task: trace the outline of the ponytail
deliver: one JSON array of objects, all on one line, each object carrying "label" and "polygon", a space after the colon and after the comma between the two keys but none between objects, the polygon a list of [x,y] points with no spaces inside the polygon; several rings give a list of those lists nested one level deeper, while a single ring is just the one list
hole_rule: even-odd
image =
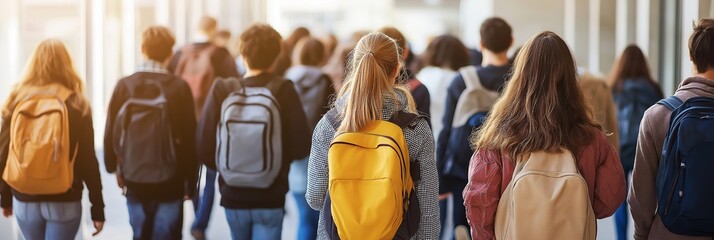
[{"label": "ponytail", "polygon": [[[399,64],[399,57],[396,42],[392,39],[381,33],[372,33],[363,37],[358,43],[352,55],[351,64],[352,68],[344,84],[339,93],[340,97],[347,95],[346,103],[340,114],[343,120],[337,130],[338,133],[359,131],[361,129],[371,121],[382,119],[383,100],[385,96],[390,96],[396,99],[396,94],[394,86],[394,80],[391,75],[398,70]],[[413,107],[413,99],[409,105]]]}]

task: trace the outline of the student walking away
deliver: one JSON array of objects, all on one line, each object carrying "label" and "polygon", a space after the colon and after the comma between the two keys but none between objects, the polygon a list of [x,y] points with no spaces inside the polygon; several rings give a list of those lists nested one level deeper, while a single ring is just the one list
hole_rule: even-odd
[{"label": "student walking away", "polygon": [[[196,120],[200,114],[203,107],[209,90],[216,78],[223,77],[239,77],[237,67],[230,53],[226,50],[224,38],[230,38],[230,33],[217,30],[217,22],[213,17],[204,16],[199,20],[198,31],[199,35],[197,42],[189,44],[180,49],[173,57],[169,63],[168,70],[187,82],[191,90],[194,102],[195,112]],[[196,221],[192,226],[192,236],[202,239],[212,210],[213,198],[216,173],[211,170],[206,170],[204,175],[205,183],[204,192],[194,199],[194,207],[196,214]]]},{"label": "student walking away", "polygon": [[197,141],[199,156],[207,167],[218,170],[219,176],[219,188],[222,196],[221,201],[233,239],[240,240],[246,239],[263,240],[281,239],[286,192],[288,191],[288,170],[292,160],[305,158],[308,154],[310,144],[307,120],[300,98],[292,81],[287,80],[268,71],[281,49],[281,37],[271,26],[262,24],[254,24],[240,35],[241,47],[240,52],[248,69],[244,81],[234,78],[222,79],[215,82],[211,90],[199,122]]},{"label": "student walking away", "polygon": [[166,27],[152,26],[142,33],[142,52],[144,56],[144,63],[138,66],[136,73],[122,79],[117,83],[109,103],[104,142],[105,156],[105,165],[108,172],[116,174],[119,185],[125,192],[130,223],[133,230],[133,239],[181,239],[183,223],[183,201],[192,198],[195,190],[198,166],[195,148],[195,139],[196,121],[194,115],[194,104],[189,85],[181,79],[173,75],[164,66],[170,58],[175,39],[171,32]]},{"label": "student walking away", "polygon": [[[328,111],[330,98],[334,95],[334,90],[331,79],[323,72],[319,66],[323,61],[325,48],[320,40],[310,37],[306,37],[299,41],[295,47],[293,55],[293,61],[296,65],[287,70],[285,77],[294,82],[295,89],[300,97],[303,109],[306,114],[310,133],[313,132],[315,126],[323,115]],[[307,169],[308,161],[307,157],[291,163],[289,174],[289,186],[291,194],[294,198],[298,208],[299,220],[297,238],[299,240],[314,240],[317,235],[317,228],[319,212],[310,208],[305,199],[305,194],[307,187]]]},{"label": "student walking away", "polygon": [[397,43],[401,53],[402,68],[401,68],[397,78],[398,78],[397,82],[401,84],[407,84],[415,102],[417,111],[422,115],[426,116],[431,126],[431,122],[429,118],[430,114],[430,97],[428,89],[417,79],[412,71],[408,67],[407,57],[409,57],[410,49],[404,36],[399,30],[393,27],[384,27],[378,31],[395,40]]},{"label": "student walking away", "polygon": [[283,76],[289,68],[295,64],[293,61],[294,50],[299,41],[306,37],[310,37],[310,33],[308,29],[304,27],[297,27],[291,34],[282,44],[280,53],[269,70],[271,72],[279,76]]},{"label": "student walking away", "polygon": [[711,116],[714,109],[714,19],[702,19],[695,25],[688,44],[690,58],[693,64],[693,76],[683,80],[674,95],[659,102],[644,113],[639,132],[631,187],[628,200],[635,226],[634,239],[712,239],[714,235],[714,193],[710,185],[714,180],[714,164],[711,160],[714,150],[711,137],[714,133],[714,127]]},{"label": "student walking away", "polygon": [[528,40],[516,59],[512,75],[501,96],[495,103],[473,143],[476,148],[469,170],[469,181],[463,194],[473,239],[596,239],[596,220],[612,215],[626,197],[624,174],[616,151],[607,141],[603,129],[590,117],[588,107],[579,88],[574,60],[566,43],[553,32],[542,32]]},{"label": "student walking away", "polygon": [[472,133],[482,125],[486,115],[499,96],[507,75],[511,69],[511,65],[508,60],[507,52],[513,41],[511,26],[503,19],[496,17],[485,19],[480,28],[480,47],[483,51],[483,66],[467,66],[460,69],[458,74],[451,82],[447,91],[444,116],[441,120],[443,126],[437,142],[437,165],[440,178],[439,185],[442,226],[445,222],[447,205],[446,197],[453,195],[453,226],[463,225],[468,226],[463,202],[462,193],[467,184],[469,161],[473,153],[470,142]]},{"label": "student walking away", "polygon": [[430,103],[431,119],[435,119],[431,123],[433,127],[433,138],[437,139],[440,132],[443,127],[441,121],[445,112],[445,101],[448,87],[451,82],[458,74],[457,70],[465,66],[469,65],[469,55],[468,50],[458,38],[450,35],[443,35],[436,38],[428,45],[426,50],[422,56],[422,63],[425,67],[420,70],[416,77],[426,86],[430,95]]},{"label": "student walking away", "polygon": [[437,176],[434,158],[434,143],[428,121],[415,112],[414,102],[406,89],[396,87],[396,79],[401,63],[396,41],[381,33],[369,33],[359,41],[350,62],[352,71],[348,75],[334,106],[318,123],[314,131],[308,167],[308,189],[305,197],[312,208],[321,212],[317,239],[437,239],[439,232],[437,197]]},{"label": "student walking away", "polygon": [[[620,159],[625,173],[626,179],[629,183],[629,176],[634,166],[634,162],[637,144],[637,140],[641,122],[646,110],[663,98],[662,90],[652,78],[650,72],[648,64],[645,57],[640,48],[635,45],[631,45],[626,47],[616,64],[609,82],[612,91],[613,99],[617,106],[617,120],[619,128]],[[628,238],[627,234],[629,217],[627,203],[623,203],[615,214],[615,222],[618,239],[623,240]]]},{"label": "student walking away", "polygon": [[194,104],[197,118],[201,112],[209,90],[216,78],[239,77],[235,62],[228,51],[224,47],[220,47],[214,43],[216,37],[217,27],[217,23],[215,19],[211,17],[205,16],[199,20],[199,35],[197,42],[189,44],[180,49],[172,58],[167,69],[177,76],[189,83],[194,100]]},{"label": "student walking away", "polygon": [[0,133],[0,202],[5,218],[15,214],[17,224],[24,239],[74,239],[82,222],[82,206],[83,186],[88,187],[91,218],[95,229],[93,237],[102,231],[105,220],[101,181],[94,146],[94,134],[90,104],[84,96],[84,84],[75,71],[69,53],[62,42],[50,39],[42,41],[35,49],[26,68],[26,74],[13,89],[2,110],[2,125]]}]

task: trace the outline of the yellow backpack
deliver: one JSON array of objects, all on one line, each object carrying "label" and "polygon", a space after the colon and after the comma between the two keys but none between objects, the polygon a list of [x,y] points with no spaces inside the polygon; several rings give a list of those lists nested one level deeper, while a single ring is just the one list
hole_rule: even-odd
[{"label": "yellow backpack", "polygon": [[571,152],[563,148],[561,153],[555,154],[542,151],[531,153],[527,160],[517,162],[512,179],[502,195],[498,205],[494,227],[496,239],[571,239],[594,240],[596,236],[596,219],[591,204],[587,184],[577,168],[576,162]]},{"label": "yellow backpack", "polygon": [[[323,211],[329,239],[409,239],[417,233],[420,217],[420,210],[414,182],[419,179],[419,163],[410,161],[407,144],[401,128],[413,126],[419,116],[415,114],[399,112],[389,121],[373,121],[358,132],[342,133],[335,137],[328,151],[328,168],[329,174],[328,193]],[[333,126],[339,126],[336,120],[336,111],[333,109],[326,114]]]},{"label": "yellow backpack", "polygon": [[[36,195],[59,194],[67,192],[73,183],[74,157],[70,158],[70,149],[68,111],[65,101],[73,94],[68,88],[57,85],[53,85],[46,87],[35,87],[29,90],[27,95],[16,104],[12,114],[10,126],[10,140],[8,158],[2,177],[14,190],[26,194]],[[77,151],[76,145],[74,154],[76,158]]]}]

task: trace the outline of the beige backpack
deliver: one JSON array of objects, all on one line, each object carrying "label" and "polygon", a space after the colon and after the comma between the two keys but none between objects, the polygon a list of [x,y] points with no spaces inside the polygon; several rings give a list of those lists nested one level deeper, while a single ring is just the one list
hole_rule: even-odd
[{"label": "beige backpack", "polygon": [[579,172],[574,158],[571,152],[563,149],[561,153],[555,153],[537,152],[531,153],[528,159],[517,163],[511,181],[502,195],[499,203],[495,221],[495,235],[497,239],[546,239],[550,240],[567,239],[575,239],[594,240],[596,236],[596,219],[590,201],[587,184]]}]

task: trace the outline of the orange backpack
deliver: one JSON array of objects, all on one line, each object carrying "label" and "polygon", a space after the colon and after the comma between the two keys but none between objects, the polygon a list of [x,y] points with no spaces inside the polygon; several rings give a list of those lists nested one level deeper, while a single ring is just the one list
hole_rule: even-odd
[{"label": "orange backpack", "polygon": [[52,85],[48,87],[36,87],[28,91],[28,95],[23,98],[16,104],[11,117],[9,152],[7,162],[2,178],[15,190],[22,193],[34,195],[60,194],[66,192],[71,188],[74,178],[74,160],[77,154],[77,145],[74,150],[74,156],[70,158],[69,122],[66,101],[73,93],[67,88],[57,85]]},{"label": "orange backpack", "polygon": [[179,60],[175,71],[175,75],[180,77],[188,83],[192,93],[195,105],[196,115],[198,117],[202,111],[203,106],[207,95],[214,81],[215,76],[215,72],[211,61],[211,57],[217,48],[216,46],[210,44],[205,47],[200,47],[190,44],[183,48],[181,52],[181,56]]}]

